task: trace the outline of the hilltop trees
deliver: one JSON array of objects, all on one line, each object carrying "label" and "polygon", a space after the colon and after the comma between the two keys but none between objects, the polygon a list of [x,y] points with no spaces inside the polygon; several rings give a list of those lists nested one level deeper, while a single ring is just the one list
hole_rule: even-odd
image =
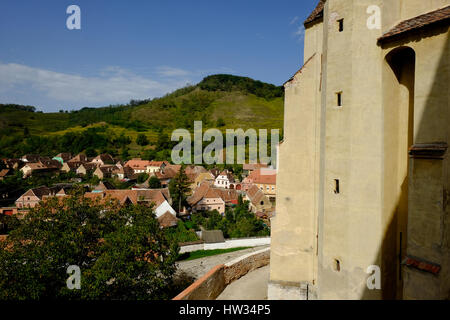
[{"label": "hilltop trees", "polygon": [[142,134],[140,134],[137,136],[136,143],[141,146],[145,146],[149,144],[149,142],[146,135]]},{"label": "hilltop trees", "polygon": [[[167,239],[151,209],[141,206],[132,206],[120,207],[114,201],[103,204],[85,199],[80,191],[71,198],[60,199],[51,198],[42,205],[31,210],[9,235],[7,240],[0,242],[0,300],[45,299],[118,299],[122,300],[163,299],[171,298],[175,294],[171,290],[178,249],[176,242]],[[69,276],[66,270],[73,264],[81,269],[81,290],[69,290],[66,283]]]},{"label": "hilltop trees", "polygon": [[209,91],[241,91],[246,93],[250,93],[268,100],[283,96],[284,92],[283,87],[257,81],[250,78],[244,77],[235,76],[226,74],[218,74],[209,76],[203,79],[198,85],[201,89]]}]

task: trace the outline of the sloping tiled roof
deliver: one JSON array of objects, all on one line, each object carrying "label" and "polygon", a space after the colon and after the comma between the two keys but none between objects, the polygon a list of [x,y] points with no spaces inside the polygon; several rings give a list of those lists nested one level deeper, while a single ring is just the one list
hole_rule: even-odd
[{"label": "sloping tiled roof", "polygon": [[252,204],[256,206],[260,204],[260,203],[265,197],[264,193],[255,185],[252,185],[247,192],[247,196],[248,196]]},{"label": "sloping tiled roof", "polygon": [[305,27],[309,24],[319,19],[323,18],[323,13],[324,7],[326,0],[320,0],[320,1],[316,7],[306,20],[304,22]]},{"label": "sloping tiled roof", "polygon": [[161,180],[170,179],[174,178],[181,168],[181,165],[168,165],[161,171],[156,173],[157,178]]},{"label": "sloping tiled roof", "polygon": [[177,226],[178,222],[178,218],[168,211],[162,215],[157,219],[159,223],[162,228],[166,228],[170,227]]},{"label": "sloping tiled roof", "polygon": [[[301,73],[302,73],[303,70],[314,57],[316,54],[315,52],[303,65],[290,79],[286,81],[283,85],[284,86],[294,80],[297,75]],[[281,145],[281,142],[280,143]]]},{"label": "sloping tiled roof", "polygon": [[239,197],[239,195],[237,191],[233,189],[229,189],[213,188],[217,195],[219,195],[226,203],[229,202],[237,201]]},{"label": "sloping tiled roof", "polygon": [[57,157],[61,158],[64,162],[69,161],[71,158],[72,160],[72,154],[70,153],[59,153],[59,154],[55,156],[55,158]]},{"label": "sloping tiled roof", "polygon": [[71,162],[83,162],[83,163],[88,161],[88,160],[86,156],[86,155],[80,153],[70,160],[68,161]]},{"label": "sloping tiled roof", "polygon": [[124,166],[129,167],[133,169],[142,170],[146,170],[146,168],[149,164],[150,166],[150,161],[146,160],[137,159],[133,159],[128,161],[127,161]]},{"label": "sloping tiled roof", "polygon": [[255,170],[261,168],[267,168],[268,166],[267,164],[261,163],[248,163],[244,164],[243,165],[243,170]]},{"label": "sloping tiled roof", "polygon": [[270,184],[275,185],[276,183],[276,172],[275,170],[267,169],[258,169],[254,171],[247,177],[247,181],[250,181],[256,184]]},{"label": "sloping tiled roof", "polygon": [[97,160],[95,161],[101,160],[102,162],[112,164],[114,161],[113,157],[111,155],[107,154],[101,154],[99,155],[92,160]]},{"label": "sloping tiled roof", "polygon": [[135,190],[137,194],[138,201],[142,201],[153,202],[156,204],[155,208],[159,207],[166,199],[165,195],[163,194],[162,189],[147,189],[145,190]]},{"label": "sloping tiled roof", "polygon": [[450,23],[450,6],[437,10],[403,21],[387,32],[383,36],[378,39],[378,45],[388,41],[393,39],[405,33],[439,23]]},{"label": "sloping tiled roof", "polygon": [[0,177],[4,177],[9,174],[10,170],[11,169],[4,169],[0,171]]},{"label": "sloping tiled roof", "polygon": [[102,192],[99,192],[85,193],[85,197],[93,200],[98,199],[102,200],[100,201],[105,201],[106,199],[117,200],[118,200],[121,205],[125,204],[128,198],[133,204],[137,204],[137,194],[135,191],[131,190],[106,190]]}]

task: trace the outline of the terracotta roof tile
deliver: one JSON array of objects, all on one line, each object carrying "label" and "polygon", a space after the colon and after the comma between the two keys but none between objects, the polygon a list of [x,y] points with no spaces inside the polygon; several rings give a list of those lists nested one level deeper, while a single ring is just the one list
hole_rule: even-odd
[{"label": "terracotta roof tile", "polygon": [[304,22],[304,24],[305,26],[319,19],[323,18],[324,5],[325,5],[326,0],[320,0],[320,1],[316,7],[313,11]]},{"label": "terracotta roof tile", "polygon": [[260,169],[253,171],[245,180],[255,184],[271,184],[275,185],[276,183],[276,172],[275,170],[267,169]]},{"label": "terracotta roof tile", "polygon": [[393,39],[405,33],[439,23],[450,23],[450,6],[424,14],[401,22],[378,39],[378,45],[388,41]]},{"label": "terracotta roof tile", "polygon": [[172,214],[168,211],[162,215],[158,218],[158,221],[161,227],[164,228],[172,227],[177,226],[178,222],[178,218]]}]

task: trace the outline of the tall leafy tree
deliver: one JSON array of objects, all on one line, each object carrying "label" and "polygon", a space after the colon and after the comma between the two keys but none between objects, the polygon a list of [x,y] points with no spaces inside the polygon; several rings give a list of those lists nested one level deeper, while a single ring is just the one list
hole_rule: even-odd
[{"label": "tall leafy tree", "polygon": [[149,180],[149,188],[152,189],[156,189],[161,188],[161,183],[157,177],[155,176],[151,176]]},{"label": "tall leafy tree", "polygon": [[188,178],[185,172],[185,165],[182,165],[179,172],[176,175],[169,183],[169,188],[170,194],[173,200],[173,206],[178,209],[178,213],[182,210],[183,206],[187,206],[187,198],[190,193],[190,183]]},{"label": "tall leafy tree", "polygon": [[[178,250],[176,242],[167,240],[150,208],[141,206],[119,206],[117,202],[109,201],[103,204],[86,199],[80,189],[73,197],[63,199],[51,198],[41,205],[30,211],[5,241],[0,242],[0,300],[36,299],[114,299],[127,300],[150,299],[167,299],[172,297],[171,287]],[[81,269],[81,290],[70,290],[66,284],[68,277],[67,268],[73,264]]]},{"label": "tall leafy tree", "polygon": [[137,136],[136,143],[141,146],[145,146],[149,144],[149,142],[147,136],[143,134],[140,134]]}]

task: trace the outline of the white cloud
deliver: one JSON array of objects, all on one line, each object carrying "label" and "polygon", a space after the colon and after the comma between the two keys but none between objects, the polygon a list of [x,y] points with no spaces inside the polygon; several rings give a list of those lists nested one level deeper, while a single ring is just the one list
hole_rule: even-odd
[{"label": "white cloud", "polygon": [[295,31],[293,35],[300,41],[302,41],[304,39],[305,33],[305,29],[303,25],[301,26],[299,26],[296,31]]},{"label": "white cloud", "polygon": [[[192,81],[189,77],[189,73],[178,69],[167,67],[161,71],[172,78],[163,80],[146,78],[122,68],[113,66],[102,70],[96,77],[86,77],[81,75],[64,73],[31,67],[25,65],[13,63],[5,64],[0,63],[0,102],[10,102],[22,103],[20,94],[27,91],[28,98],[37,101],[46,101],[55,109],[56,105],[97,106],[113,103],[122,103],[134,99],[142,99],[160,96],[183,86]],[[29,101],[28,104],[34,104],[33,101]],[[11,101],[11,97],[16,99]]]},{"label": "white cloud", "polygon": [[161,67],[157,67],[157,74],[167,77],[174,77],[187,76],[191,75],[191,72],[182,69],[166,66],[159,66]]},{"label": "white cloud", "polygon": [[290,25],[296,24],[295,23],[300,19],[298,18],[300,17],[296,16],[291,20]]},{"label": "white cloud", "polygon": [[180,82],[175,82],[165,83],[142,77],[120,68],[114,67],[107,68],[96,77],[84,77],[80,75],[56,72],[43,69],[34,68],[19,64],[12,63],[8,64],[0,64],[0,82],[3,88],[10,90],[19,85],[24,85],[44,94],[49,98],[63,102],[67,101],[70,102],[78,100],[90,103],[100,103],[106,101],[113,101],[122,102],[131,99],[141,99],[163,94],[183,84]]},{"label": "white cloud", "polygon": [[220,68],[190,71],[170,66],[161,66],[154,68],[152,73],[143,76],[118,66],[109,66],[100,70],[93,76],[87,76],[53,71],[15,63],[0,63],[0,103],[12,103],[33,105],[44,111],[57,111],[61,109],[78,109],[82,107],[98,107],[113,104],[126,103],[132,99],[144,99],[162,96],[188,84],[196,83],[207,75],[219,73],[234,73],[232,69],[224,67]]}]

